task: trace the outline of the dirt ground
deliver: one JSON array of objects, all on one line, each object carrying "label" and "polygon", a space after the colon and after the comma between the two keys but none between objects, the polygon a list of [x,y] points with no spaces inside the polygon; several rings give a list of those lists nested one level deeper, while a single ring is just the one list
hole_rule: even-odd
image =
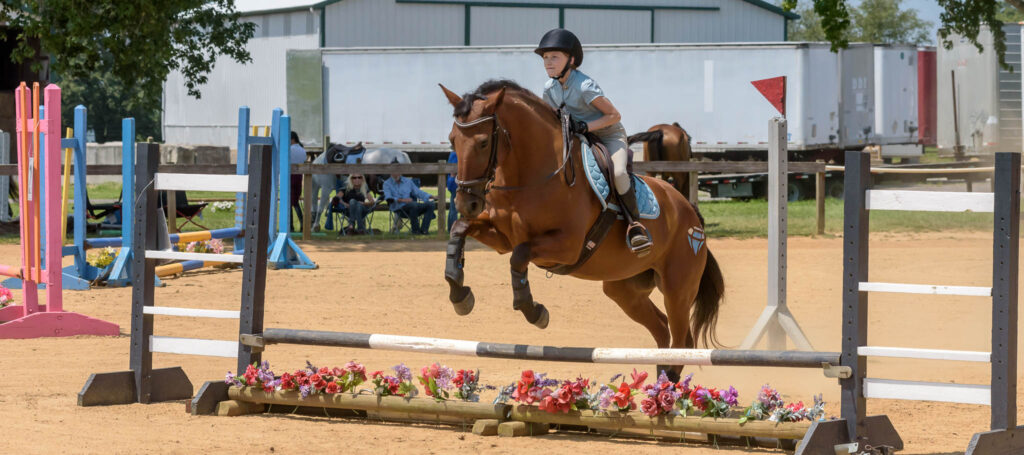
[{"label": "dirt ground", "polygon": [[[91,372],[119,371],[128,368],[131,289],[98,289],[85,292],[65,291],[65,308],[121,324],[122,336],[2,341],[0,357],[0,413],[6,430],[0,440],[0,453],[323,453],[514,453],[544,451],[551,453],[760,453],[777,451],[662,442],[559,433],[533,438],[478,437],[459,428],[292,416],[192,417],[184,412],[184,403],[78,408],[75,397]],[[549,307],[552,321],[546,331],[536,329],[511,309],[507,259],[474,243],[467,254],[467,282],[477,293],[475,312],[462,318],[452,313],[442,275],[444,243],[399,241],[384,243],[305,243],[302,247],[321,267],[312,271],[268,271],[266,326],[444,337],[472,340],[574,346],[655,347],[646,330],[628,320],[602,293],[600,284],[563,277],[546,278],[535,268],[531,273],[535,298]],[[989,351],[989,299],[965,297],[932,297],[874,294],[870,336],[872,345]],[[871,281],[989,286],[991,270],[991,236],[984,233],[944,233],[920,235],[874,235],[871,244]],[[840,350],[841,238],[792,238],[789,243],[789,306],[817,350]],[[527,367],[561,379],[583,375],[604,381],[626,366],[533,362],[292,346],[272,346],[265,356],[278,373],[302,367],[307,359],[319,365],[340,365],[353,358],[375,371],[403,362],[417,369],[436,360],[456,368],[481,368],[483,383],[499,386],[512,382]],[[904,439],[908,454],[962,454],[972,434],[989,428],[989,407],[882,400],[868,400],[868,412],[888,414]],[[708,244],[725,272],[727,291],[717,330],[724,344],[738,345],[765,305],[766,240],[711,239]],[[750,404],[762,383],[775,385],[789,400],[807,400],[823,392],[830,416],[839,412],[837,383],[816,370],[728,367],[693,368],[698,383],[714,386],[736,385],[742,404]],[[238,309],[241,271],[191,274],[156,290],[158,305],[226,309]],[[881,359],[869,361],[870,377],[982,384],[989,380],[988,364]],[[160,335],[227,339],[237,337],[237,321],[158,318],[155,332]],[[235,363],[227,359],[156,354],[155,367],[182,365],[197,388],[206,380],[222,378]],[[17,245],[0,245],[0,263],[17,263]]]}]

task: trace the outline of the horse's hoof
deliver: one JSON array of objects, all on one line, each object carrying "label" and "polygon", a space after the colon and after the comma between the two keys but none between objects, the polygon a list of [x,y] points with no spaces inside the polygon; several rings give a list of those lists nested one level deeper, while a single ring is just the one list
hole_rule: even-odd
[{"label": "horse's hoof", "polygon": [[536,304],[536,314],[540,314],[539,315],[536,320],[531,322],[532,324],[541,329],[545,329],[549,323],[549,313],[547,309],[541,304]]},{"label": "horse's hoof", "polygon": [[312,231],[315,232],[320,232],[320,226],[317,224],[312,227]]},{"label": "horse's hoof", "polygon": [[468,315],[473,310],[475,303],[475,298],[469,286],[462,288],[461,296],[455,295],[458,293],[453,289],[450,294],[450,299],[452,302],[455,313],[461,316]]},{"label": "horse's hoof", "polygon": [[669,365],[657,365],[657,373],[659,377],[661,372],[665,372],[668,380],[675,383],[680,381],[680,374],[673,369],[673,366]]}]

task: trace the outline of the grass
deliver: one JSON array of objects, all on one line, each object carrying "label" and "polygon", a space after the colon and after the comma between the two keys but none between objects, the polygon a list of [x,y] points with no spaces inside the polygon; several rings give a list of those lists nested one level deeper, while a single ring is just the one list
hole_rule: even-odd
[{"label": "grass", "polygon": [[[745,201],[701,201],[700,209],[706,220],[708,235],[714,237],[757,238],[767,236],[767,202],[763,200]],[[971,213],[886,212],[870,212],[871,232],[930,232],[960,230],[991,231],[992,215]],[[790,236],[810,236],[816,233],[815,201],[809,200],[789,203],[788,232]],[[385,212],[376,212],[371,220],[371,227],[380,231],[382,235],[341,237],[341,241],[352,240],[385,240],[417,238],[436,238],[437,218],[432,223],[429,236],[412,236],[407,230],[400,234],[390,234],[389,218]],[[843,202],[837,199],[826,199],[825,235],[842,235]],[[198,222],[212,229],[234,226],[234,209],[215,211],[208,207]],[[88,187],[92,200],[115,200],[120,191],[120,183],[105,183]],[[233,193],[206,192],[189,192],[189,198],[233,199]],[[15,232],[0,236],[0,243],[15,244],[20,240]],[[336,239],[336,231],[327,232],[313,233],[313,239]],[[102,231],[99,236],[119,236],[119,231]],[[198,227],[187,225],[183,231],[197,231]],[[424,188],[428,193],[435,194],[436,188]]]}]

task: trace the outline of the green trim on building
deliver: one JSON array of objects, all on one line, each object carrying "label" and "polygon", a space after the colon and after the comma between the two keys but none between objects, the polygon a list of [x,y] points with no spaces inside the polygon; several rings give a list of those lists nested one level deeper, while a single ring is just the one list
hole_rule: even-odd
[{"label": "green trim on building", "polygon": [[713,6],[666,6],[644,5],[614,4],[576,4],[529,2],[494,2],[451,0],[394,0],[399,4],[442,4],[465,5],[487,7],[541,8],[576,9],[621,10],[638,10],[643,11],[655,9],[676,10],[719,11],[721,7]]},{"label": "green trim on building", "polygon": [[464,46],[471,46],[471,4],[466,4],[464,8]]},{"label": "green trim on building", "polygon": [[320,49],[326,47],[326,7],[322,5],[319,9],[320,15],[319,45]]},{"label": "green trim on building", "polygon": [[788,41],[788,29],[789,19],[784,19],[784,34],[783,41]]},{"label": "green trim on building", "polygon": [[652,8],[650,11],[650,41],[651,43],[655,43],[655,9]]},{"label": "green trim on building", "polygon": [[774,13],[782,15],[785,19],[798,19],[801,17],[797,14],[792,12],[786,11],[779,7],[770,3],[766,2],[762,0],[741,0],[747,3],[751,4],[770,11]]},{"label": "green trim on building", "polygon": [[558,25],[559,28],[564,28],[565,26],[565,8],[559,8],[559,12]]}]

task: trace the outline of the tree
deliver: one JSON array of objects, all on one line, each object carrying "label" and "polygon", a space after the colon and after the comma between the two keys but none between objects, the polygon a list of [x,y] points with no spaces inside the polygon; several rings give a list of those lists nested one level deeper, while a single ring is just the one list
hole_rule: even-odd
[{"label": "tree", "polygon": [[901,9],[902,0],[863,0],[859,6],[851,11],[853,25],[852,36],[855,41],[878,43],[898,43],[923,44],[931,41],[929,33],[932,23],[918,17],[917,11],[912,9]]},{"label": "tree", "polygon": [[814,10],[812,6],[804,6],[796,11],[800,18],[791,23],[788,35],[788,39],[792,41],[825,41],[826,39],[824,31],[821,24],[821,19]]},{"label": "tree", "polygon": [[[954,33],[969,39],[980,51],[984,50],[978,39],[982,26],[987,26],[993,35],[994,41],[993,47],[1004,68],[1011,69],[1005,61],[1005,34],[1001,28],[1007,5],[1018,11],[1024,12],[1024,0],[1007,0],[1003,2],[995,0],[937,0],[944,10],[940,15],[941,25],[939,34],[942,45],[948,49],[954,45],[949,38]],[[851,17],[846,0],[813,0],[814,10],[821,18],[821,25],[827,41],[831,42],[833,51],[846,47],[850,41],[848,31],[851,25]],[[789,11],[797,8],[797,0],[782,0],[782,8]]]},{"label": "tree", "polygon": [[[899,43],[922,44],[930,41],[929,30],[932,24],[920,18],[916,10],[911,9],[905,10],[901,8],[902,0],[863,0],[860,5],[850,10],[850,27],[845,31],[844,38],[849,41],[855,41],[879,43]],[[822,19],[811,4],[806,4],[796,11],[801,17],[791,25],[790,39],[797,41],[826,41],[827,37],[822,23]]]},{"label": "tree", "polygon": [[[200,86],[204,84],[218,56],[225,55],[241,63],[251,62],[251,57],[245,46],[254,33],[255,24],[241,21],[233,0],[170,0],[148,1],[104,0],[0,0],[0,21],[18,33],[11,57],[16,63],[33,62],[33,69],[39,71],[38,52],[49,58],[51,75],[61,82],[67,109],[62,115],[70,115],[75,104],[83,104],[90,108],[90,127],[96,131],[98,139],[118,139],[122,116],[136,116],[139,131],[149,134],[159,130],[159,102],[164,82],[171,71],[181,71],[190,95],[200,97]],[[157,122],[147,127],[154,117]]]}]

